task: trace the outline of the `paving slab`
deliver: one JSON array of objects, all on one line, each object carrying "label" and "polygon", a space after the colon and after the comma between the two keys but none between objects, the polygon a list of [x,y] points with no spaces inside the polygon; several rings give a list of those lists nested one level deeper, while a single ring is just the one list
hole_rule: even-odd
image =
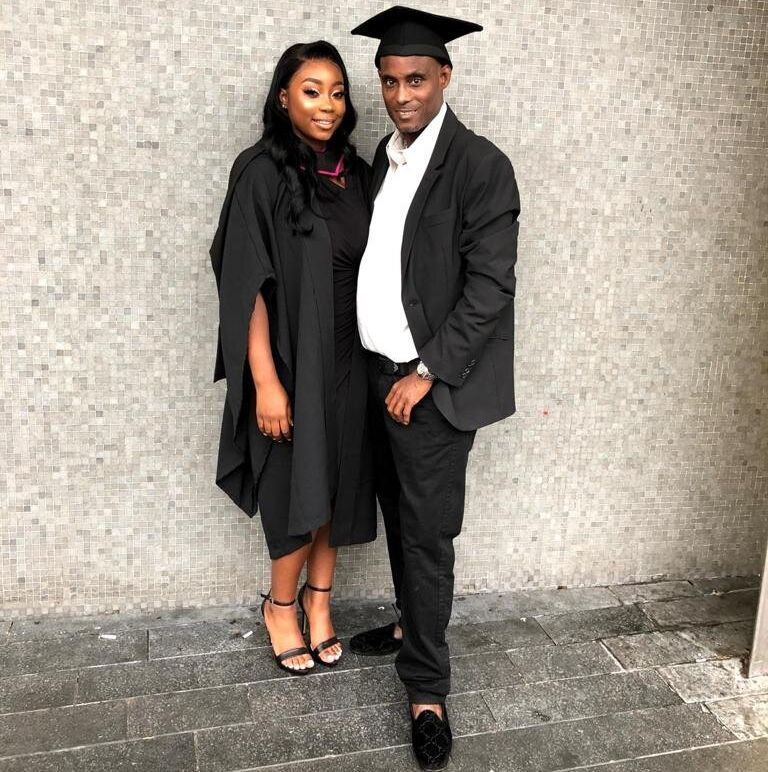
[{"label": "paving slab", "polygon": [[189,733],[135,741],[119,742],[81,747],[69,750],[0,759],[0,772],[158,772],[190,772],[196,769],[195,749],[193,735]]},{"label": "paving slab", "polygon": [[[678,705],[573,721],[568,721],[456,738],[449,769],[455,772],[555,772],[639,756],[728,741],[734,738],[709,713],[703,712],[698,706]],[[344,757],[314,760],[272,767],[282,772],[411,772],[416,768],[410,748],[406,746],[357,753]],[[604,772],[613,771],[614,765],[609,765]],[[725,767],[716,772],[732,772]]]},{"label": "paving slab", "polygon": [[510,593],[492,593],[458,596],[454,600],[452,614],[452,624],[463,624],[499,621],[516,618],[562,613],[621,605],[618,599],[606,586],[585,588],[541,589],[523,590]]},{"label": "paving slab", "polygon": [[617,596],[622,603],[627,604],[641,603],[682,597],[699,595],[700,593],[690,582],[683,580],[678,581],[665,581],[646,583],[619,585],[612,585],[608,588]]},{"label": "paving slab", "polygon": [[494,718],[501,727],[508,729],[566,720],[571,720],[626,711],[677,704],[681,702],[680,697],[670,689],[664,680],[654,671],[647,670],[630,673],[620,673],[523,685],[485,691],[483,696]]},{"label": "paving slab", "polygon": [[667,601],[662,601],[645,604],[642,609],[662,628],[687,627],[698,625],[716,624],[753,619],[756,614],[758,595],[757,591],[746,590],[722,595],[708,595],[696,598],[689,598]]},{"label": "paving slab", "polygon": [[51,640],[39,640],[7,643],[0,646],[0,671],[5,676],[20,675],[101,665],[123,662],[147,660],[147,632],[139,630],[118,634],[114,640],[100,638],[96,635],[82,635]]},{"label": "paving slab", "polygon": [[656,756],[611,764],[588,767],[590,772],[765,772],[768,756],[768,741],[760,740],[751,742],[735,742],[723,745],[679,751]]},{"label": "paving slab", "polygon": [[378,601],[333,601],[332,609],[334,628],[338,637],[350,637],[359,632],[388,624],[397,620],[399,616],[394,609],[390,599]]},{"label": "paving slab", "polygon": [[547,634],[558,644],[595,640],[608,637],[651,631],[654,627],[647,617],[635,606],[620,606],[615,608],[594,609],[550,616],[538,617],[538,621]]},{"label": "paving slab", "polygon": [[203,685],[198,677],[198,660],[192,657],[185,658],[113,665],[80,670],[77,675],[78,681],[77,702],[82,703],[163,692],[169,692],[196,688]]},{"label": "paving slab", "polygon": [[126,739],[126,706],[122,701],[96,704],[54,708],[21,713],[0,715],[0,756],[10,756]]},{"label": "paving slab", "polygon": [[502,621],[449,626],[446,633],[446,638],[452,656],[477,653],[485,651],[504,651],[515,648],[536,645],[553,645],[553,642],[535,618],[530,617],[522,619],[516,618]]},{"label": "paving slab", "polygon": [[685,638],[677,631],[657,631],[653,632],[607,638],[602,641],[626,669],[634,669],[686,663],[708,659],[715,656],[710,650]]},{"label": "paving slab", "polygon": [[759,575],[746,575],[748,576],[728,577],[722,577],[706,579],[695,579],[691,580],[692,586],[698,591],[704,594],[717,593],[725,593],[747,589],[756,588],[760,587],[761,579]]},{"label": "paving slab", "polygon": [[73,704],[75,700],[76,678],[76,671],[66,671],[18,676],[0,679],[0,713],[18,712]]},{"label": "paving slab", "polygon": [[254,716],[259,717],[266,713],[275,716],[289,717],[369,705],[402,702],[406,699],[406,693],[392,665],[381,666],[338,673],[334,671],[312,676],[265,681],[248,685],[248,693]]},{"label": "paving slab", "polygon": [[519,671],[513,664],[505,652],[493,652],[483,654],[452,657],[450,661],[451,667],[451,692],[478,690],[519,683],[521,682],[521,676]]},{"label": "paving slab", "polygon": [[714,661],[659,668],[659,672],[682,698],[686,702],[701,702],[751,694],[768,692],[768,675],[749,678],[744,677],[742,662],[737,659]]},{"label": "paving slab", "polygon": [[546,647],[528,647],[506,652],[521,683],[562,679],[617,672],[622,670],[621,666],[599,642],[591,642],[569,645]]},{"label": "paving slab", "polygon": [[712,626],[704,626],[682,629],[677,632],[681,637],[697,645],[704,647],[718,657],[741,657],[747,655],[751,650],[755,624],[754,620],[728,623]]},{"label": "paving slab", "polygon": [[[711,712],[729,729],[740,739],[751,739],[768,736],[768,694],[756,694],[706,703]],[[768,768],[768,752],[765,757],[767,770]]]},{"label": "paving slab", "polygon": [[81,634],[115,633],[131,630],[144,630],[181,624],[188,624],[205,621],[226,622],[252,617],[258,613],[258,606],[239,606],[219,606],[195,608],[184,608],[142,613],[127,612],[117,612],[76,617],[54,616],[28,617],[15,620],[10,634],[13,640],[42,640],[65,637]]},{"label": "paving slab", "polygon": [[[315,665],[309,675],[295,676],[280,669],[275,661],[270,647],[252,649],[193,657],[196,663],[200,686],[218,686],[227,684],[244,683],[275,679],[304,678],[312,678],[329,672],[327,668]],[[346,651],[339,663],[333,668],[332,673],[339,673],[359,668],[358,658],[349,652],[348,640],[341,639]]]},{"label": "paving slab", "polygon": [[225,727],[201,730],[196,733],[199,772],[225,772],[297,760],[352,752],[361,748],[387,747],[409,742],[410,722],[402,705],[359,708],[295,717],[289,721],[268,715],[262,716],[257,724]]},{"label": "paving slab", "polygon": [[[196,732],[200,772],[224,771],[277,764],[306,758],[317,759],[324,756],[352,753],[362,748],[383,748],[410,744],[410,726],[407,703],[351,709],[296,717],[289,721],[269,715],[263,716],[258,725],[227,727]],[[458,736],[490,732],[496,725],[490,712],[479,694],[450,696],[448,706],[453,733]],[[352,767],[358,772],[361,767]]]},{"label": "paving slab", "polygon": [[200,689],[189,691],[150,695],[132,698],[127,701],[127,736],[131,738],[150,737],[163,734],[252,721],[253,717],[248,699],[246,687],[240,686],[228,686],[217,688]]},{"label": "paving slab", "polygon": [[156,628],[149,631],[149,658],[153,659],[241,650],[267,646],[263,622],[255,617],[245,619],[216,622],[212,621]]}]

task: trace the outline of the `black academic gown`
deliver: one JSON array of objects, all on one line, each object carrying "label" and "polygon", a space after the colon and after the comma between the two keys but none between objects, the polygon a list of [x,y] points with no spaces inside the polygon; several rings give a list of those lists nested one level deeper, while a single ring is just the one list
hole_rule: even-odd
[{"label": "black academic gown", "polygon": [[[220,300],[219,336],[214,381],[226,377],[227,391],[222,420],[216,482],[251,518],[259,510],[259,478],[275,443],[254,430],[254,387],[247,359],[248,327],[255,299],[260,291],[268,309],[273,356],[278,375],[292,403],[294,425],[289,498],[284,504],[288,535],[304,535],[332,519],[330,542],[333,547],[369,541],[376,537],[376,514],[367,443],[364,436],[367,392],[365,362],[361,345],[356,341],[350,369],[350,380],[341,447],[336,447],[335,416],[334,328],[332,250],[328,229],[322,217],[306,209],[301,224],[309,232],[297,233],[288,220],[289,200],[285,182],[260,141],[237,157],[230,173],[229,186],[210,253]],[[359,159],[353,172],[368,177],[368,167]]]}]

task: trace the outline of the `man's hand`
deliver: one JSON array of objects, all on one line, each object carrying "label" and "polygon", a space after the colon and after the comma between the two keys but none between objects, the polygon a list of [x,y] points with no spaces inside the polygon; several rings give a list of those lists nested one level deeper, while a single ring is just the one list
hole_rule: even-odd
[{"label": "man's hand", "polygon": [[389,414],[393,420],[407,426],[410,421],[411,411],[427,394],[431,389],[433,382],[419,377],[415,372],[398,380],[392,387],[385,400],[385,404]]}]

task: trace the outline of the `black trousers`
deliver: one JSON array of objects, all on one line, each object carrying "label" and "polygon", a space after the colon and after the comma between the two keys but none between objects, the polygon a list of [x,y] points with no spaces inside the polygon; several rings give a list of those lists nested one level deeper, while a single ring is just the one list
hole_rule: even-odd
[{"label": "black trousers", "polygon": [[375,455],[377,494],[384,518],[392,576],[398,606],[402,612],[403,644],[394,663],[412,704],[442,703],[450,690],[450,664],[445,632],[451,614],[454,584],[454,539],[460,532],[463,518],[466,468],[475,433],[457,430],[440,413],[429,393],[413,410],[409,426],[397,423],[388,415],[384,401],[390,389],[400,376],[380,372],[375,356],[371,356],[369,368],[371,418]]}]

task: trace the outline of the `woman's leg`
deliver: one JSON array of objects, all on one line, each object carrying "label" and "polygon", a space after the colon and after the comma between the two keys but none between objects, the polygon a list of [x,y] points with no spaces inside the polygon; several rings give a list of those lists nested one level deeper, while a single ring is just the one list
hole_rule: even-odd
[{"label": "woman's leg", "polygon": [[[276,654],[305,645],[297,620],[296,606],[283,607],[266,602],[265,607],[265,621],[271,640],[273,649]],[[309,543],[304,546],[284,556],[272,561],[272,581],[270,594],[276,601],[287,602],[296,597],[298,580],[313,544]],[[288,667],[297,668],[313,667],[314,663],[310,655],[306,654],[288,659],[284,662]]]},{"label": "woman's leg", "polygon": [[[329,547],[330,522],[315,532],[307,562],[307,583],[319,588],[331,588],[333,584],[337,552],[336,547]],[[309,619],[311,635],[310,645],[314,647],[335,635],[330,614],[331,592],[317,592],[307,588],[304,593],[303,602]],[[338,643],[320,653],[321,660],[331,662],[338,660],[342,653],[342,646]]]}]

